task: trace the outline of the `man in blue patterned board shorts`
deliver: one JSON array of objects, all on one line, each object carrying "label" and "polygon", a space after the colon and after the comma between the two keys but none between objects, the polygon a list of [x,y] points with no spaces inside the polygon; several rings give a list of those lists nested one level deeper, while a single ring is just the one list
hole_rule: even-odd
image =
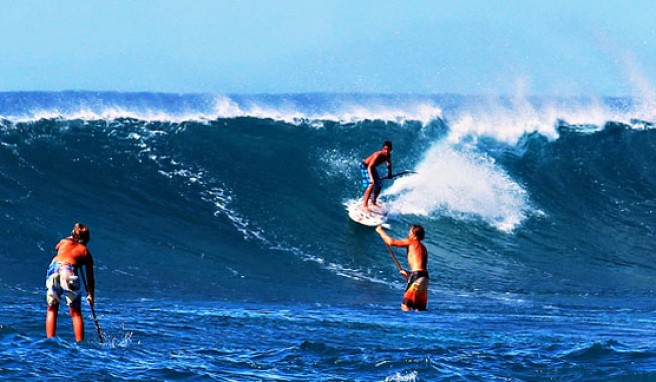
[{"label": "man in blue patterned board shorts", "polygon": [[81,285],[79,277],[83,266],[88,277],[85,287],[87,291],[87,301],[90,305],[94,304],[95,281],[93,267],[93,258],[86,245],[90,239],[90,234],[88,229],[84,224],[76,223],[70,237],[62,239],[56,246],[57,254],[49,265],[46,277],[46,300],[47,304],[46,327],[46,336],[49,338],[54,336],[56,332],[58,312],[61,299],[65,298],[72,320],[76,342],[84,341],[84,326],[81,311]]},{"label": "man in blue patterned board shorts", "polygon": [[78,275],[78,269],[72,264],[62,261],[52,261],[47,271],[46,280],[46,300],[48,306],[54,306],[60,303],[62,296],[64,296],[68,306],[75,308],[79,308],[81,304],[81,294],[80,281]]},{"label": "man in blue patterned board shorts", "polygon": [[363,207],[366,211],[370,211],[369,206],[369,200],[373,189],[372,204],[375,206],[382,187],[381,180],[376,169],[381,164],[385,163],[388,169],[388,178],[392,178],[392,164],[391,159],[392,145],[392,141],[385,141],[381,150],[375,152],[362,161],[360,165],[361,180],[364,193]]}]

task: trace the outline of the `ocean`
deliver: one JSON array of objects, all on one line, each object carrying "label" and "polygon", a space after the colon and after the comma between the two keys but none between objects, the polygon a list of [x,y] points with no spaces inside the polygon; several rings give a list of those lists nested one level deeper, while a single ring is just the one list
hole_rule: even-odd
[{"label": "ocean", "polygon": [[[546,97],[453,95],[325,94],[231,95],[92,92],[0,92],[0,228],[2,232],[0,284],[0,379],[30,381],[70,378],[81,381],[187,380],[220,381],[656,381],[656,128],[656,102],[628,97]],[[394,142],[393,169],[417,172],[385,183],[381,197],[391,209],[389,234],[404,238],[411,223],[425,226],[431,279],[427,312],[401,312],[400,305],[405,285],[381,239],[372,229],[349,221],[344,204],[361,197],[358,163],[386,140]],[[106,342],[100,344],[89,308],[84,304],[86,341],[75,344],[67,307],[61,306],[56,338],[45,339],[45,273],[59,239],[68,235],[76,221],[89,225],[97,279],[96,312]],[[403,251],[395,253],[405,265]]]}]

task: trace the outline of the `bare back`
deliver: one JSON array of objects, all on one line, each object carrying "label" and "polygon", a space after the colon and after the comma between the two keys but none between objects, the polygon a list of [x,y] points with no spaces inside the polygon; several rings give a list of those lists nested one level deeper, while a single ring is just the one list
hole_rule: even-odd
[{"label": "bare back", "polygon": [[53,259],[53,261],[59,261],[69,263],[76,267],[79,267],[83,265],[93,265],[93,260],[86,246],[75,241],[71,238],[64,238],[56,245],[57,254]]}]

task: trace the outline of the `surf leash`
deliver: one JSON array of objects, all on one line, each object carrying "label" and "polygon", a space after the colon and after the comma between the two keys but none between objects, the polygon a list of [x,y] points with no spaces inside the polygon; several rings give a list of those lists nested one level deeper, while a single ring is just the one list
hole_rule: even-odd
[{"label": "surf leash", "polygon": [[[98,335],[100,343],[104,343],[104,341],[99,324],[96,313],[94,308],[94,304],[89,304],[91,310],[95,325]],[[80,274],[82,278],[85,288],[88,294],[89,290],[87,282],[84,271],[80,268]]]}]

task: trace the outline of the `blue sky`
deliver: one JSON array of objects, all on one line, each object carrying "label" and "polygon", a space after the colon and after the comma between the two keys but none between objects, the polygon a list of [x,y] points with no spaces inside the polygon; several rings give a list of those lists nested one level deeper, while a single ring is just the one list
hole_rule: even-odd
[{"label": "blue sky", "polygon": [[0,91],[37,90],[85,90],[235,93],[339,92],[594,95],[637,95],[651,91],[656,81],[656,1],[539,1],[535,0],[497,1],[360,1],[356,0],[238,1],[60,1],[0,0]]}]

